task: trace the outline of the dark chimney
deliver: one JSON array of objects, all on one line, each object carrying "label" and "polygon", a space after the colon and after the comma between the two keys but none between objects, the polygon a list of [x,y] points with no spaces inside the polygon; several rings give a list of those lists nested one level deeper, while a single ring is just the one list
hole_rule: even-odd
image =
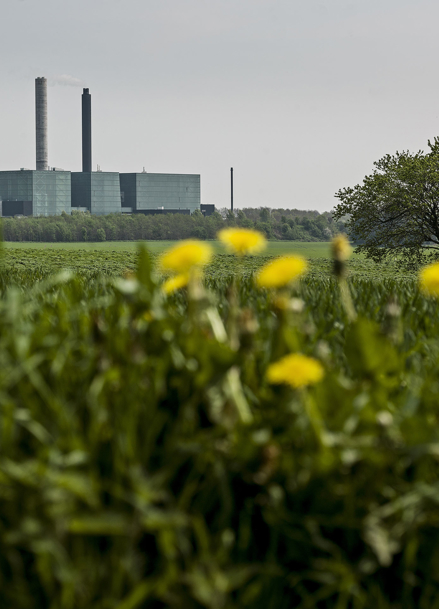
[{"label": "dark chimney", "polygon": [[83,165],[82,172],[92,172],[92,163],[91,140],[91,96],[88,88],[84,88],[82,96],[82,157]]},{"label": "dark chimney", "polygon": [[231,168],[231,202],[231,209],[233,212],[234,207],[233,206],[233,168]]}]

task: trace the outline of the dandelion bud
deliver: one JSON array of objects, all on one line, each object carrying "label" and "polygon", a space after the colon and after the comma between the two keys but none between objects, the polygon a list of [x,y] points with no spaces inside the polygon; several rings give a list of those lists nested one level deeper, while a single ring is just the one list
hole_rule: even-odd
[{"label": "dandelion bud", "polygon": [[212,248],[208,244],[195,240],[186,240],[174,246],[163,253],[160,258],[160,266],[162,271],[178,274],[186,274],[195,269],[199,269],[210,263],[212,256]]},{"label": "dandelion bud", "polygon": [[238,256],[250,255],[258,252],[264,249],[266,245],[266,240],[263,234],[257,231],[249,229],[244,229],[225,228],[218,232],[218,239],[233,253]]},{"label": "dandelion bud", "polygon": [[163,284],[162,289],[165,294],[170,294],[184,287],[186,287],[189,281],[189,276],[188,272],[183,274],[180,274],[172,277],[166,280]]},{"label": "dandelion bud", "polygon": [[323,378],[324,374],[323,366],[315,359],[299,353],[292,353],[269,365],[266,375],[269,383],[274,384],[285,384],[289,385],[294,389],[300,388],[317,383]]},{"label": "dandelion bud", "polygon": [[352,249],[349,243],[347,236],[343,234],[339,234],[333,238],[331,245],[333,258],[338,261],[343,262],[347,260],[352,253]]},{"label": "dandelion bud", "polygon": [[345,262],[349,257],[352,251],[352,249],[346,236],[347,235],[339,234],[333,238],[331,245],[332,255],[334,262],[334,274],[338,277],[344,276],[345,272]]},{"label": "dandelion bud", "polygon": [[437,262],[425,267],[424,267],[420,273],[420,282],[421,288],[425,294],[430,296],[439,297],[439,263]]},{"label": "dandelion bud", "polygon": [[258,273],[255,280],[258,287],[269,289],[275,289],[290,286],[308,271],[308,265],[305,259],[299,256],[286,256],[274,260],[266,264]]}]

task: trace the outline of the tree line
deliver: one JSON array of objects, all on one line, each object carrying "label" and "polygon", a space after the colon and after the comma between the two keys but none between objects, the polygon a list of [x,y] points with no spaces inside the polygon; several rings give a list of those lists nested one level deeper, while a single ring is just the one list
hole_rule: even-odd
[{"label": "tree line", "polygon": [[73,211],[71,215],[64,212],[60,216],[42,217],[23,217],[2,219],[3,237],[5,241],[58,242],[91,242],[125,240],[175,240],[191,238],[203,239],[215,239],[218,231],[227,226],[234,226],[257,229],[263,233],[268,239],[300,241],[326,241],[345,228],[343,222],[334,220],[331,213],[325,212],[309,211],[260,208],[248,208],[234,211],[223,209],[206,218],[198,210],[191,215],[169,214],[162,215],[122,214],[112,214],[104,216],[93,216],[86,212]]}]

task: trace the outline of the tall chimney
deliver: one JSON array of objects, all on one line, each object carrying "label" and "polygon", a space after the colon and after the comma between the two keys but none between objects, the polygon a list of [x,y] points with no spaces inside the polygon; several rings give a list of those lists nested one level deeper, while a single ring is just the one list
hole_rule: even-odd
[{"label": "tall chimney", "polygon": [[48,169],[48,156],[47,133],[47,79],[43,77],[38,77],[35,81],[35,96],[36,118],[36,170],[42,170],[44,171]]},{"label": "tall chimney", "polygon": [[82,150],[83,172],[92,172],[92,162],[91,139],[91,96],[88,88],[84,88],[82,96]]}]

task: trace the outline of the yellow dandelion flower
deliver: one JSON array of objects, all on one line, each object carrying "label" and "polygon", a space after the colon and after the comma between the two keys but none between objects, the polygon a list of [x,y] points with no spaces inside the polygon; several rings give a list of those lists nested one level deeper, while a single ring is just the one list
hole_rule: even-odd
[{"label": "yellow dandelion flower", "polygon": [[238,256],[242,256],[258,252],[264,249],[266,245],[266,240],[263,234],[255,230],[239,228],[226,228],[219,231],[218,236],[219,240],[225,244],[227,248]]},{"label": "yellow dandelion flower", "polygon": [[258,287],[265,288],[277,288],[284,287],[292,283],[306,272],[308,267],[306,260],[299,256],[281,257],[267,264],[258,272],[255,280]]},{"label": "yellow dandelion flower", "polygon": [[422,289],[426,294],[434,296],[439,297],[439,261],[423,268],[420,273],[420,284]]},{"label": "yellow dandelion flower", "polygon": [[352,249],[349,243],[347,236],[343,234],[339,234],[332,239],[331,245],[332,255],[334,259],[340,262],[346,261],[352,253]]},{"label": "yellow dandelion flower", "polygon": [[206,243],[194,240],[189,240],[179,243],[162,254],[160,258],[160,266],[162,270],[180,274],[186,273],[195,268],[199,268],[204,266],[210,262],[212,255],[212,248]]},{"label": "yellow dandelion flower", "polygon": [[164,282],[162,286],[162,290],[167,294],[169,294],[184,287],[188,285],[189,279],[189,274],[187,273],[185,274],[180,274],[172,277],[168,279]]},{"label": "yellow dandelion flower", "polygon": [[317,383],[324,377],[324,370],[320,362],[313,358],[297,353],[287,355],[269,366],[267,372],[267,380],[272,384],[287,384],[295,389]]}]

